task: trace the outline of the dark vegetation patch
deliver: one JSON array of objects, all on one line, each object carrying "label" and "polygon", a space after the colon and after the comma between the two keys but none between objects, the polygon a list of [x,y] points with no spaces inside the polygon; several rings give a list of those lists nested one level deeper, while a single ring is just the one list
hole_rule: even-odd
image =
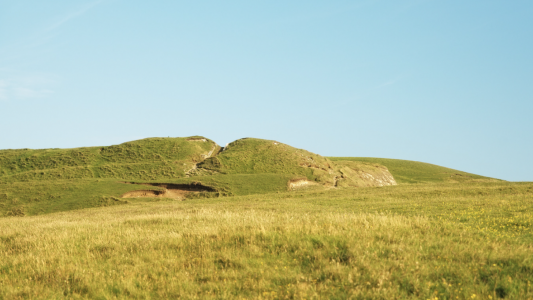
[{"label": "dark vegetation patch", "polygon": [[137,190],[124,193],[121,197],[124,198],[170,198],[179,199],[205,197],[215,196],[220,196],[216,189],[205,185],[199,182],[193,182],[189,184],[161,183],[137,183],[131,182],[130,184],[153,186],[161,188],[161,190]]},{"label": "dark vegetation patch", "polygon": [[215,188],[205,185],[199,182],[193,182],[188,184],[168,183],[155,183],[151,182],[147,183],[126,182],[124,183],[131,184],[142,185],[160,187],[166,189],[181,190],[195,192],[218,192]]}]

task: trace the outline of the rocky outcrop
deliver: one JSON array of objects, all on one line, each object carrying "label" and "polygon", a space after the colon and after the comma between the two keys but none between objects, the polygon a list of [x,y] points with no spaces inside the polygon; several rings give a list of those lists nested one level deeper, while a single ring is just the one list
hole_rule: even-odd
[{"label": "rocky outcrop", "polygon": [[386,167],[378,164],[352,161],[336,161],[335,163],[341,175],[337,181],[336,186],[341,187],[364,187],[397,185],[395,179]]}]

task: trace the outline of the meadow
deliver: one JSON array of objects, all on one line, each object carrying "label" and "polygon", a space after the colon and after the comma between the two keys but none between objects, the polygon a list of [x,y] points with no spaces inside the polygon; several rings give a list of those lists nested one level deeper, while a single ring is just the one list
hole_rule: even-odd
[{"label": "meadow", "polygon": [[379,187],[308,190],[178,201],[167,199],[131,202],[126,205],[82,209],[34,216],[0,218],[0,299],[157,299],[174,298],[199,299],[533,299],[533,213],[533,183],[492,182],[442,182]]},{"label": "meadow", "polygon": [[[379,158],[325,157],[273,141],[249,138],[238,140],[223,148],[203,136],[184,138],[150,138],[112,146],[68,149],[18,150],[0,150],[0,299],[397,299],[533,299],[533,182],[512,183],[421,162]],[[173,198],[155,197],[172,186],[183,196]],[[296,181],[306,183],[295,189],[291,184]],[[153,198],[128,197],[132,193]],[[191,193],[190,187],[202,188]]]}]

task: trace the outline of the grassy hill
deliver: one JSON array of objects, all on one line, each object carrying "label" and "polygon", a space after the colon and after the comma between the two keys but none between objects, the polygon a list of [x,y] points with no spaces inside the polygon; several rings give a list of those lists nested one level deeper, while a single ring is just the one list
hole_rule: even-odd
[{"label": "grassy hill", "polygon": [[[511,183],[424,163],[390,159],[346,157],[327,158],[274,141],[247,138],[235,141],[223,149],[204,137],[146,139],[107,147],[34,150],[0,150],[0,224],[0,299],[390,299],[533,299],[533,261],[531,257],[533,237],[533,183]],[[163,197],[172,186],[189,192],[185,201]],[[144,198],[121,198],[130,192],[155,196]],[[291,188],[294,182],[308,182],[307,188]]]},{"label": "grassy hill", "polygon": [[28,181],[86,178],[119,178],[129,180],[148,180],[185,177],[187,171],[191,169],[196,163],[201,161],[220,148],[215,142],[202,137],[189,137],[187,138],[149,138],[106,147],[91,147],[68,149],[52,149],[32,150],[28,149],[14,150],[0,150],[0,182],[23,182]]},{"label": "grassy hill", "polygon": [[334,162],[341,161],[351,161],[373,163],[379,164],[387,167],[399,184],[416,183],[447,182],[483,181],[498,180],[478,175],[464,172],[432,164],[414,161],[395,159],[360,157],[327,157]]},{"label": "grassy hill", "polygon": [[251,138],[245,138],[230,143],[220,154],[215,157],[210,158],[203,162],[200,167],[227,174],[285,174],[300,175],[312,180],[327,184],[333,184],[335,170],[332,163],[326,158],[316,154],[301,149],[297,149],[285,144],[274,141]]},{"label": "grassy hill", "polygon": [[[18,150],[0,150],[0,215],[9,216],[32,215],[84,208],[126,204],[139,201],[173,201],[177,199],[248,195],[255,194],[278,193],[296,189],[319,189],[382,186],[400,183],[439,182],[460,182],[472,180],[489,180],[484,177],[423,163],[386,159],[354,158],[328,158],[275,141],[250,138],[240,139],[222,148],[209,139],[199,136],[180,138],[149,138],[111,146],[66,149]],[[165,192],[170,185],[179,187],[173,193]],[[176,197],[167,200],[168,195]]]},{"label": "grassy hill", "polygon": [[294,178],[303,178],[326,186],[343,187],[351,187],[374,186],[396,184],[391,175],[389,178],[387,168],[375,163],[338,161],[334,163],[329,159],[302,149],[298,149],[275,141],[250,138],[244,138],[229,144],[219,155],[207,159],[198,166],[205,169],[226,174],[277,174],[290,175]]}]

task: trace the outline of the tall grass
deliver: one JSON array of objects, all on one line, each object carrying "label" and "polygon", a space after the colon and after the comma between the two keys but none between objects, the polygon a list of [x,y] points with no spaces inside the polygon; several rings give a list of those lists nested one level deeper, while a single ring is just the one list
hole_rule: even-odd
[{"label": "tall grass", "polygon": [[0,219],[0,299],[60,298],[125,299],[189,298],[194,299],[304,299],[349,298],[360,299],[533,299],[533,243],[532,233],[533,183],[487,183],[423,185],[281,193],[196,200],[180,202],[134,203],[118,206],[88,209],[30,217]]}]

